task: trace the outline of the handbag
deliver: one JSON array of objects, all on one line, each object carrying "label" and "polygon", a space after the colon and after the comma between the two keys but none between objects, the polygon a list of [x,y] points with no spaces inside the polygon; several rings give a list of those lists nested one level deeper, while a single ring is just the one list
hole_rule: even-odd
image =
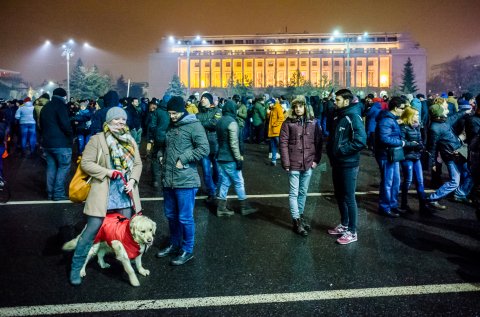
[{"label": "handbag", "polygon": [[388,148],[387,155],[388,153],[388,161],[391,162],[396,162],[403,161],[405,158],[403,147],[399,147],[401,146],[397,147]]},{"label": "handbag", "polygon": [[[81,165],[79,161],[77,169],[69,185],[69,200],[75,203],[83,203],[87,198],[91,187],[91,183],[92,177],[90,176],[81,169]],[[98,165],[102,152],[101,147],[97,159],[97,163]]]}]

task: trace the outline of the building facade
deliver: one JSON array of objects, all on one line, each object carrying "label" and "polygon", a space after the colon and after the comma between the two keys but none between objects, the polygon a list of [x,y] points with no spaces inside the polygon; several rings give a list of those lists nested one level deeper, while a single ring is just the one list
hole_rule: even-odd
[{"label": "building facade", "polygon": [[258,90],[268,87],[285,87],[291,81],[299,77],[313,85],[322,86],[331,81],[336,87],[351,87],[357,91],[372,92],[380,92],[400,86],[405,62],[410,58],[413,64],[417,86],[420,92],[426,92],[426,52],[405,33],[375,33],[366,35],[350,33],[335,37],[331,34],[307,34],[269,34],[265,35],[189,37],[178,39],[164,38],[161,46],[156,53],[150,55],[149,72],[150,92],[151,96],[161,96],[168,87],[173,75],[178,75],[189,92],[200,90],[222,90],[235,83],[249,85]]}]

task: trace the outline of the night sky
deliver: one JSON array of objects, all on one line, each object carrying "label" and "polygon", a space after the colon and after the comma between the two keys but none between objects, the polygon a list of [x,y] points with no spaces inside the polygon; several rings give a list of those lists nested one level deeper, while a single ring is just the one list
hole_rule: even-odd
[{"label": "night sky", "polygon": [[[96,49],[86,52],[80,46],[74,49],[76,54],[72,59],[73,65],[80,56],[87,66],[97,64],[101,71],[108,72],[116,78],[121,74],[135,81],[148,81],[148,55],[158,47],[162,37],[170,35],[180,36],[201,35],[232,35],[285,32],[292,33],[328,33],[338,28],[343,32],[407,32],[427,50],[428,64],[434,65],[455,57],[480,54],[480,0],[410,0],[406,1],[366,0],[357,1],[287,0],[236,1],[228,0],[215,1],[209,0],[142,0],[138,1],[122,0],[1,0],[0,19],[2,24],[0,52],[0,68],[19,71],[26,81],[37,84],[45,79],[60,81],[66,78],[66,61],[61,55],[60,44],[73,37],[78,43],[89,42]],[[52,48],[41,47],[46,39],[52,41]]]}]

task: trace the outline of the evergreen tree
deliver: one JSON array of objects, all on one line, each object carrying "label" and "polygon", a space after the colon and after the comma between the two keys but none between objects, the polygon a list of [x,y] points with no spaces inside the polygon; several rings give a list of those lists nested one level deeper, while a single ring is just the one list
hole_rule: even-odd
[{"label": "evergreen tree", "polygon": [[407,94],[409,93],[414,94],[418,89],[416,85],[414,72],[413,69],[413,65],[410,58],[408,58],[406,63],[404,65],[403,75],[402,80],[402,84],[400,88],[403,92]]},{"label": "evergreen tree", "polygon": [[173,75],[172,79],[169,83],[169,86],[166,92],[167,93],[173,96],[178,96],[185,97],[186,93],[185,91],[186,89],[185,85],[181,82],[179,76],[175,74],[176,75]]},{"label": "evergreen tree", "polygon": [[119,96],[122,97],[126,97],[127,95],[128,85],[125,80],[123,74],[117,79],[116,86],[116,90]]},{"label": "evergreen tree", "polygon": [[79,58],[76,63],[75,67],[72,72],[70,76],[70,86],[71,96],[75,98],[82,98],[83,93],[82,93],[84,85],[86,69],[81,59]]}]

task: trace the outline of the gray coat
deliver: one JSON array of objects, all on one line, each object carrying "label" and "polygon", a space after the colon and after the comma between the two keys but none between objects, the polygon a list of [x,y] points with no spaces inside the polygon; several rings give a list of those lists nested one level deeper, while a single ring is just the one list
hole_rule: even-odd
[{"label": "gray coat", "polygon": [[[195,115],[191,114],[176,122],[170,124],[166,134],[166,148],[163,163],[164,170],[162,174],[163,186],[169,188],[199,188],[201,184],[197,169],[197,162],[209,154],[209,143],[205,131],[203,127]],[[176,164],[179,159],[184,167],[180,169],[176,167]]]}]

